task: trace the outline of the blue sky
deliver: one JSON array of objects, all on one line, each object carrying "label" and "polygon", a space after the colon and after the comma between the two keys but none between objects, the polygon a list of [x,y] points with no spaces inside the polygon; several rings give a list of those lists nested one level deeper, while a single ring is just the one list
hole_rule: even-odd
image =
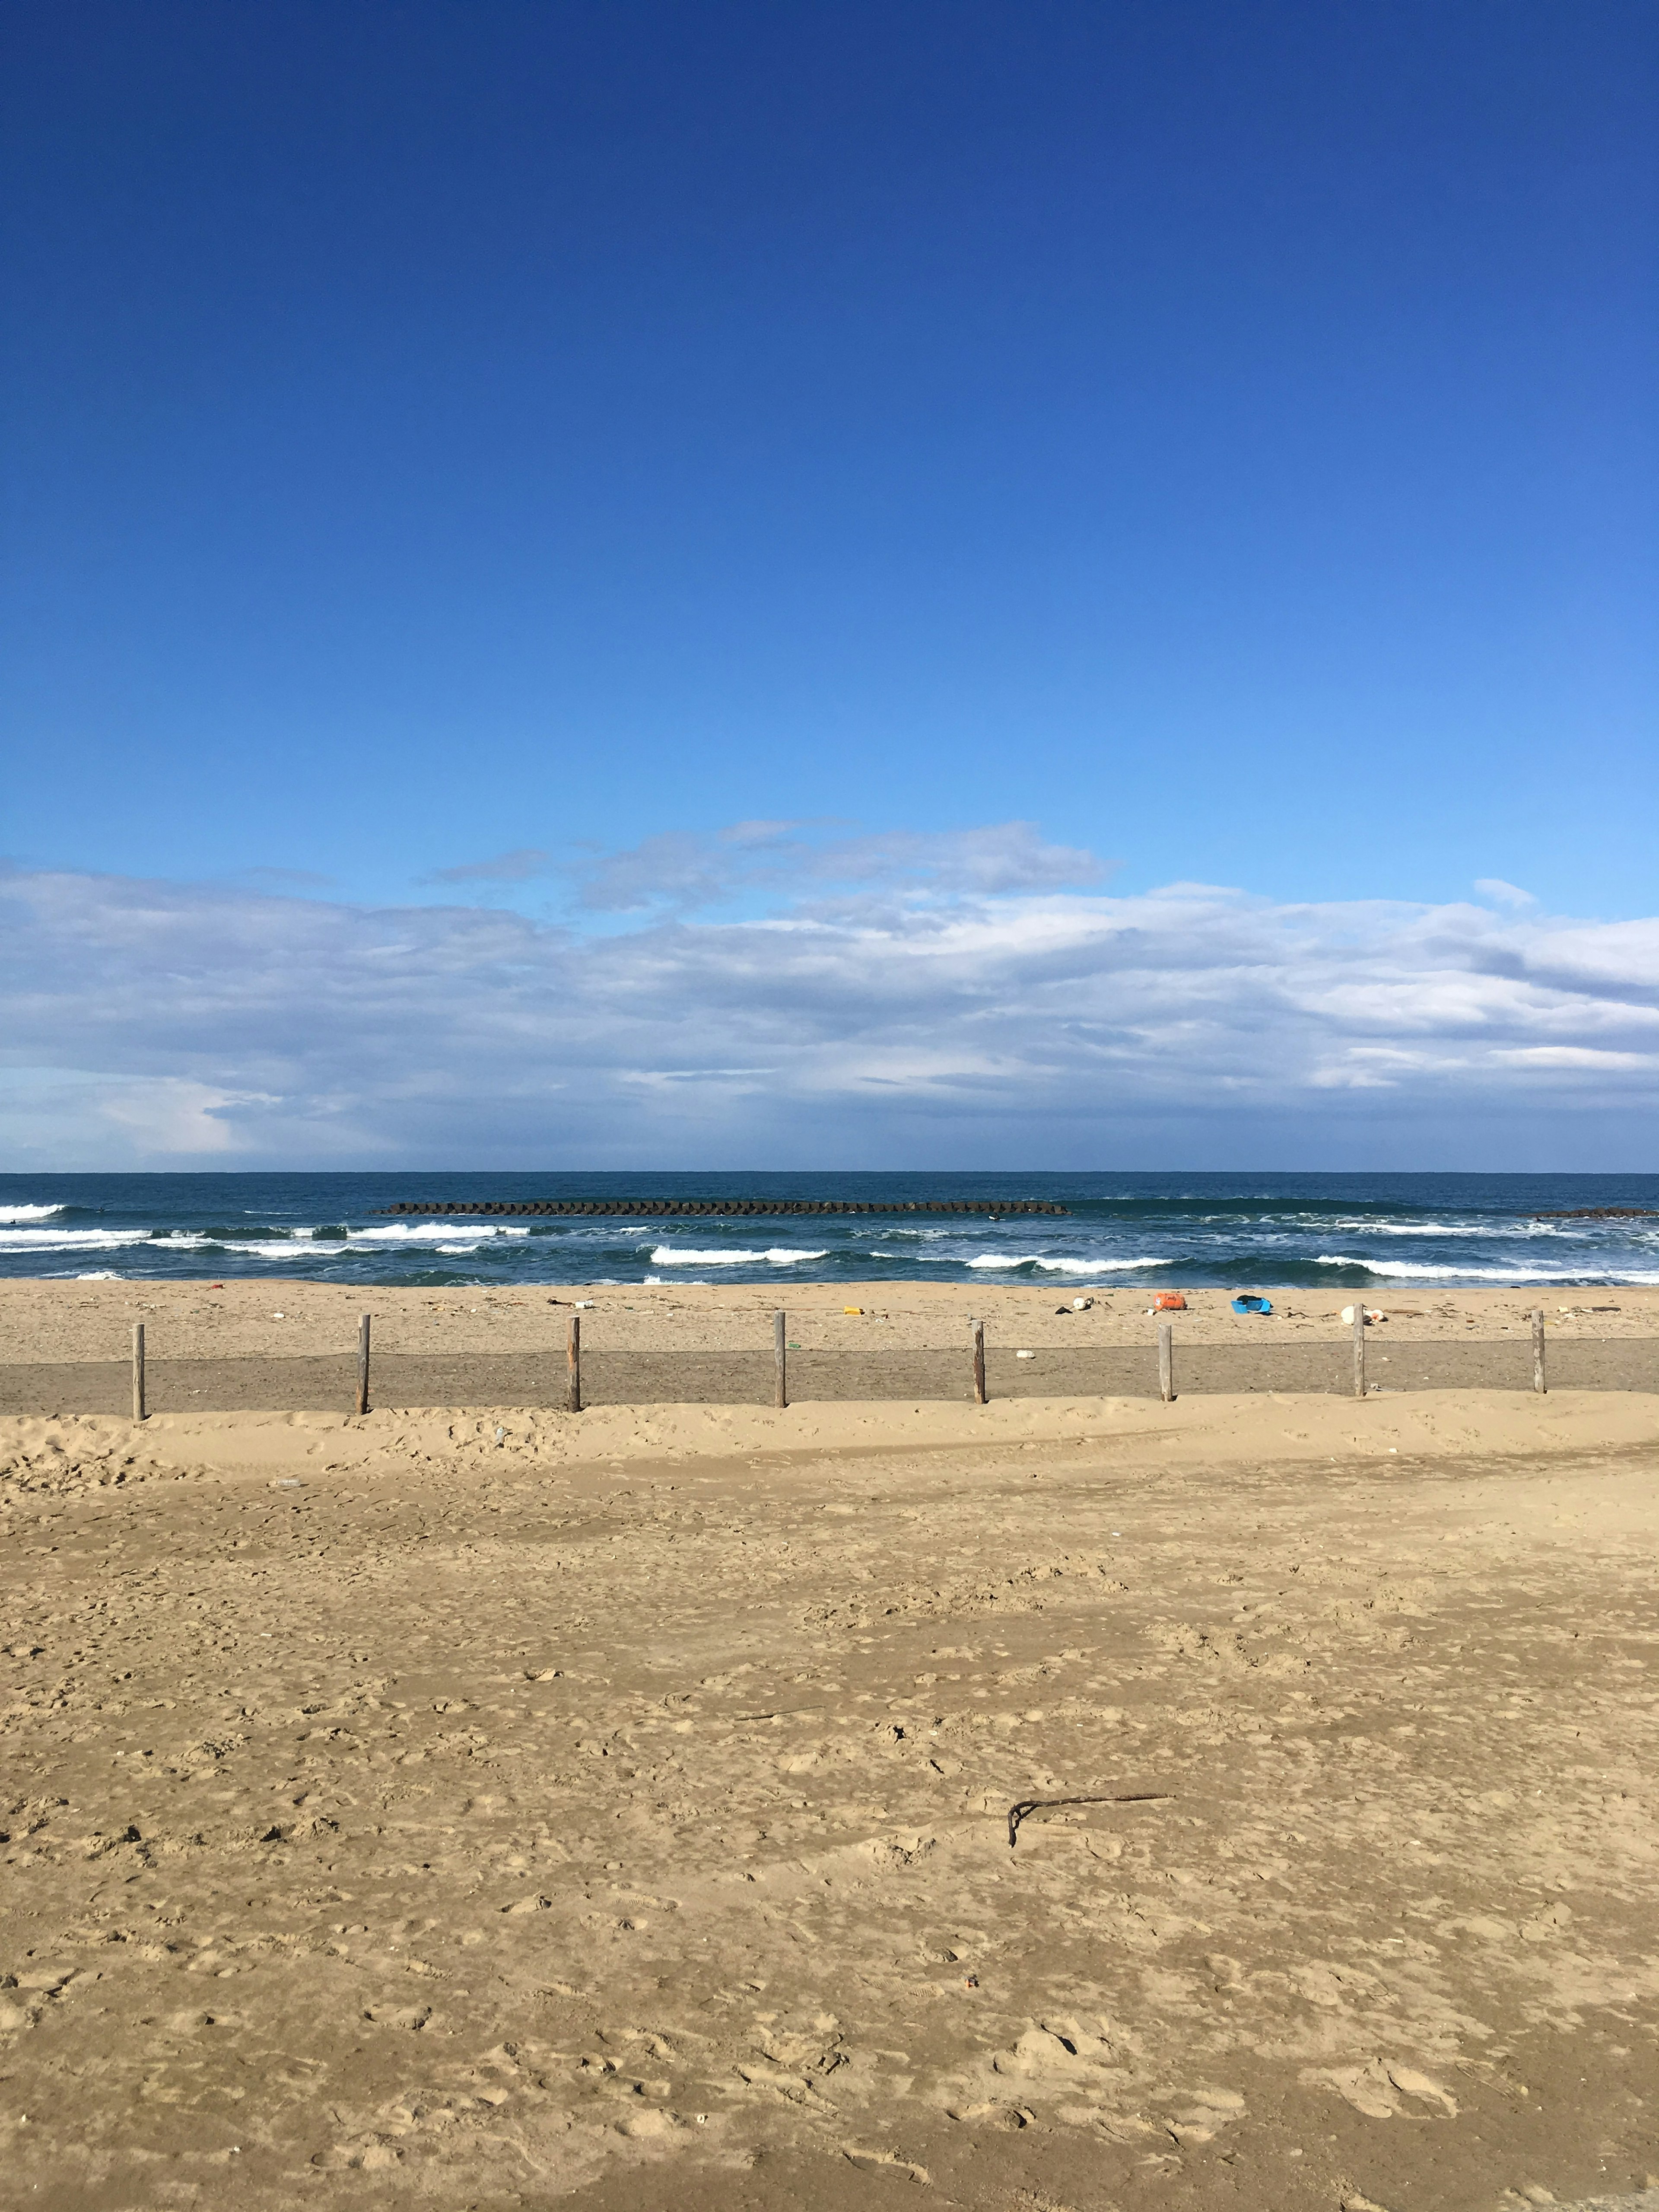
[{"label": "blue sky", "polygon": [[[1659,368],[1659,18],[1645,5],[1438,4],[1425,5],[100,7],[10,11],[3,120],[7,592],[3,845],[19,887],[73,878],[82,897],[29,905],[67,932],[10,1049],[30,1146],[62,1127],[52,1086],[191,1081],[233,1133],[245,1092],[322,1114],[302,1040],[274,1073],[206,1016],[173,1046],[179,1077],[84,1042],[101,1027],[74,920],[144,896],[198,898],[201,961],[246,929],[324,938],[361,909],[517,915],[544,946],[620,936],[647,965],[728,928],[870,926],[907,931],[1043,901],[1133,900],[1180,882],[1228,886],[1276,915],[1318,905],[1330,940],[1375,945],[1382,905],[1613,927],[1655,915],[1655,370]],[[1609,939],[1615,1041],[1545,1013],[1501,1048],[1635,1054],[1641,1097],[1601,1122],[1582,1164],[1642,1164],[1659,966]],[[447,1164],[494,1141],[485,1100],[459,1087],[451,1120],[407,1141]],[[337,1138],[357,1158],[422,1042],[411,1030],[402,1061]],[[1487,1072],[1479,1111],[1525,1113],[1524,1085]],[[1586,1130],[1607,1099],[1593,1060],[1567,1109]],[[889,1164],[896,1126],[867,1105],[867,1164]],[[1109,1121],[1074,1139],[1083,1165],[1115,1164]],[[849,1110],[833,1100],[799,1125],[808,1152]],[[264,1160],[298,1143],[270,1130],[225,1140]],[[662,1153],[662,1122],[613,1139]]]}]

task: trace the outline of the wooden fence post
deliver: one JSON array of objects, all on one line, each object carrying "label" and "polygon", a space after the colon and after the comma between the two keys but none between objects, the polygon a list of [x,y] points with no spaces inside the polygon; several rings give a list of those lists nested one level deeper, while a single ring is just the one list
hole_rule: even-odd
[{"label": "wooden fence post", "polygon": [[1545,1342],[1545,1319],[1543,1310],[1534,1310],[1531,1316],[1534,1380],[1533,1388],[1535,1393],[1543,1394],[1547,1392]]},{"label": "wooden fence post", "polygon": [[1367,1389],[1365,1373],[1365,1309],[1363,1303],[1357,1303],[1353,1309],[1353,1394],[1356,1398],[1364,1398]]},{"label": "wooden fence post", "polygon": [[573,1313],[569,1319],[568,1341],[568,1382],[566,1410],[573,1414],[582,1411],[580,1374],[580,1316]]},{"label": "wooden fence post", "polygon": [[369,1411],[371,1316],[366,1312],[361,1315],[358,1337],[356,1412],[360,1417]]},{"label": "wooden fence post", "polygon": [[131,1378],[132,1418],[135,1423],[143,1423],[146,1419],[145,1328],[143,1322],[133,1323],[131,1336]]},{"label": "wooden fence post", "polygon": [[1175,1396],[1173,1370],[1173,1324],[1166,1322],[1159,1325],[1158,1337],[1159,1384],[1160,1397],[1164,1403],[1173,1402]]},{"label": "wooden fence post", "polygon": [[984,1328],[983,1321],[976,1319],[972,1323],[972,1364],[973,1394],[975,1402],[982,1406],[988,1402],[986,1382]]},{"label": "wooden fence post", "polygon": [[787,1407],[788,1402],[787,1387],[787,1328],[785,1310],[778,1310],[774,1314],[775,1405],[779,1410]]}]

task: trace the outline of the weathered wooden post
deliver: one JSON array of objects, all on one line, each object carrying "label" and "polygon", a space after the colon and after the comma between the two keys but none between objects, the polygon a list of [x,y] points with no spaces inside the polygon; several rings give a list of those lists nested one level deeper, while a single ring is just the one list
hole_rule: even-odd
[{"label": "weathered wooden post", "polygon": [[1534,1380],[1533,1388],[1536,1394],[1545,1394],[1547,1390],[1545,1344],[1545,1318],[1543,1310],[1534,1310],[1531,1316]]},{"label": "weathered wooden post", "polygon": [[356,1412],[360,1417],[369,1411],[371,1316],[366,1312],[361,1315],[358,1337]]},{"label": "weathered wooden post", "polygon": [[136,1424],[146,1420],[145,1328],[143,1322],[138,1322],[132,1325],[131,1340],[131,1379],[132,1419]]},{"label": "weathered wooden post", "polygon": [[1356,1398],[1362,1398],[1366,1395],[1365,1363],[1365,1310],[1363,1303],[1357,1303],[1353,1308],[1353,1394]]},{"label": "weathered wooden post", "polygon": [[787,1407],[788,1402],[787,1387],[787,1328],[785,1310],[775,1310],[773,1329],[775,1370],[775,1405],[779,1410]]},{"label": "weathered wooden post", "polygon": [[1173,1383],[1173,1324],[1167,1322],[1159,1325],[1158,1339],[1159,1384],[1160,1397],[1164,1403],[1173,1402],[1175,1396]]},{"label": "weathered wooden post", "polygon": [[984,1327],[982,1321],[975,1319],[972,1323],[972,1373],[974,1401],[982,1406],[988,1402],[986,1382]]},{"label": "weathered wooden post", "polygon": [[568,1340],[568,1382],[566,1408],[571,1414],[582,1411],[580,1375],[580,1317],[573,1312],[569,1321]]}]

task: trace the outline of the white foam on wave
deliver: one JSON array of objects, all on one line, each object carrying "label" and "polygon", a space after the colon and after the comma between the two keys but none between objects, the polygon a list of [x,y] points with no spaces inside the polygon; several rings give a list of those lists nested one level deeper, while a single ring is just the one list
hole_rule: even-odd
[{"label": "white foam on wave", "polygon": [[181,1236],[149,1241],[151,1249],[198,1249],[207,1245],[215,1249],[285,1262],[313,1259],[319,1250],[328,1251],[329,1246],[319,1247],[284,1241],[244,1241]]},{"label": "white foam on wave", "polygon": [[1402,1222],[1350,1218],[1323,1222],[1321,1225],[1328,1232],[1332,1230],[1355,1235],[1372,1235],[1401,1237],[1460,1238],[1471,1243],[1498,1238],[1558,1236],[1564,1233],[1562,1224],[1542,1222],[1442,1224]]},{"label": "white foam on wave", "polygon": [[766,1264],[775,1266],[793,1266],[804,1261],[818,1260],[827,1255],[827,1249],[810,1251],[771,1247],[763,1252],[748,1249],[707,1250],[661,1245],[653,1249],[650,1256],[653,1266]]},{"label": "white foam on wave", "polygon": [[0,1256],[11,1253],[68,1253],[79,1250],[108,1250],[151,1242],[148,1231],[136,1230],[125,1232],[105,1230],[0,1229]]},{"label": "white foam on wave", "polygon": [[155,1254],[175,1255],[204,1250],[249,1255],[270,1262],[314,1263],[387,1239],[403,1249],[432,1249],[450,1256],[471,1254],[491,1239],[528,1237],[530,1231],[483,1224],[459,1232],[453,1226],[413,1231],[401,1225],[394,1230],[352,1232],[349,1238],[315,1239],[303,1228],[282,1239],[239,1238],[179,1229],[158,1237],[145,1228],[67,1230],[0,1227],[0,1260],[10,1255],[72,1254],[137,1249]]},{"label": "white foam on wave", "polygon": [[319,1252],[344,1249],[341,1244],[319,1246],[305,1240],[241,1240],[207,1237],[197,1232],[175,1231],[160,1237],[137,1227],[131,1230],[46,1231],[0,1230],[0,1258],[14,1254],[64,1255],[120,1250],[139,1250],[156,1254],[180,1254],[208,1249],[248,1255],[271,1261],[300,1261],[315,1258]]},{"label": "white foam on wave", "polygon": [[0,1206],[0,1223],[19,1223],[41,1221],[66,1210],[62,1205],[18,1205]]},{"label": "white foam on wave", "polygon": [[1595,1279],[1633,1285],[1659,1281],[1659,1271],[1622,1269],[1598,1267],[1588,1271],[1583,1267],[1540,1268],[1442,1265],[1431,1263],[1392,1263],[1346,1255],[1319,1255],[1316,1263],[1358,1268],[1375,1275],[1403,1280],[1439,1280],[1506,1284],[1536,1282],[1583,1283],[1589,1272]]},{"label": "white foam on wave", "polygon": [[1085,1275],[1161,1267],[1173,1264],[1170,1259],[1149,1257],[1074,1259],[1028,1254],[1024,1255],[984,1255],[968,1261],[968,1267],[977,1269],[1008,1270],[1030,1265],[1046,1271]]},{"label": "white foam on wave", "polygon": [[532,1234],[530,1229],[485,1222],[466,1224],[464,1228],[453,1221],[435,1220],[418,1224],[399,1224],[371,1230],[351,1230],[349,1241],[352,1246],[374,1243],[430,1244],[435,1242],[446,1246],[459,1235],[469,1239],[467,1249],[475,1249],[477,1242],[495,1237],[526,1238]]},{"label": "white foam on wave", "polygon": [[79,1273],[75,1279],[79,1281],[99,1281],[121,1279],[116,1270],[100,1270]]}]

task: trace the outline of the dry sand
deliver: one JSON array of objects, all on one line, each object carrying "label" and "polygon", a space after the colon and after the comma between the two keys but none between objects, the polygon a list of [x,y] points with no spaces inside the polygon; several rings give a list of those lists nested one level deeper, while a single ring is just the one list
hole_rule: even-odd
[{"label": "dry sand", "polygon": [[[1643,2191],[1659,2167],[1659,1899],[1654,1820],[1657,1395],[1433,1392],[1369,1400],[1237,1398],[540,1413],[0,1421],[9,1655],[0,2039],[9,2203],[77,2212],[332,2203],[693,2211],[926,2203],[1033,2212],[1184,2208],[1456,2212]],[[1147,1802],[1045,1807],[1007,1838],[1016,1802],[1149,1794]]]},{"label": "dry sand", "polygon": [[[823,1401],[952,1399],[968,1391],[970,1321],[984,1319],[993,1395],[1157,1395],[1156,1332],[1148,1290],[902,1284],[536,1287],[369,1290],[268,1279],[213,1284],[15,1281],[0,1285],[0,1413],[115,1413],[131,1402],[125,1360],[131,1322],[145,1322],[151,1407],[169,1410],[319,1410],[353,1403],[357,1315],[374,1310],[375,1403],[404,1407],[562,1403],[567,1322],[582,1300],[585,1395],[590,1403],[769,1403],[773,1394],[772,1314],[787,1299],[793,1396]],[[1540,1291],[1464,1291],[1394,1303],[1369,1297],[1388,1317],[1370,1333],[1369,1380],[1378,1389],[1531,1388],[1530,1311],[1546,1304],[1552,1377],[1564,1388],[1659,1390],[1659,1289],[1542,1296]],[[1187,1311],[1172,1317],[1182,1392],[1350,1391],[1352,1347],[1340,1310],[1354,1293],[1278,1291],[1271,1317],[1234,1316],[1226,1291],[1192,1291]],[[1079,1313],[1070,1300],[1091,1295],[1095,1304]]]},{"label": "dry sand", "polygon": [[[786,1308],[792,1336],[807,1349],[836,1352],[964,1348],[971,1317],[984,1319],[989,1343],[1007,1346],[1151,1346],[1156,1335],[1150,1288],[1052,1283],[1043,1286],[872,1282],[837,1286],[817,1283],[410,1288],[265,1279],[207,1282],[0,1280],[0,1363],[124,1358],[131,1322],[145,1322],[153,1358],[310,1357],[349,1353],[360,1310],[373,1309],[377,1349],[392,1354],[526,1352],[562,1357],[566,1320],[579,1300],[588,1346],[646,1352],[770,1350],[773,1310]],[[1527,1336],[1531,1311],[1542,1306],[1551,1334],[1564,1341],[1653,1341],[1659,1334],[1659,1287],[1561,1291],[1559,1286],[1413,1291],[1396,1301],[1382,1293],[1247,1286],[1273,1299],[1272,1316],[1234,1316],[1226,1290],[1187,1290],[1188,1312],[1170,1316],[1181,1341],[1222,1346],[1345,1344],[1341,1308],[1357,1299],[1388,1316],[1378,1334],[1438,1343]],[[1074,1297],[1093,1297],[1091,1311],[1073,1311]]]}]

